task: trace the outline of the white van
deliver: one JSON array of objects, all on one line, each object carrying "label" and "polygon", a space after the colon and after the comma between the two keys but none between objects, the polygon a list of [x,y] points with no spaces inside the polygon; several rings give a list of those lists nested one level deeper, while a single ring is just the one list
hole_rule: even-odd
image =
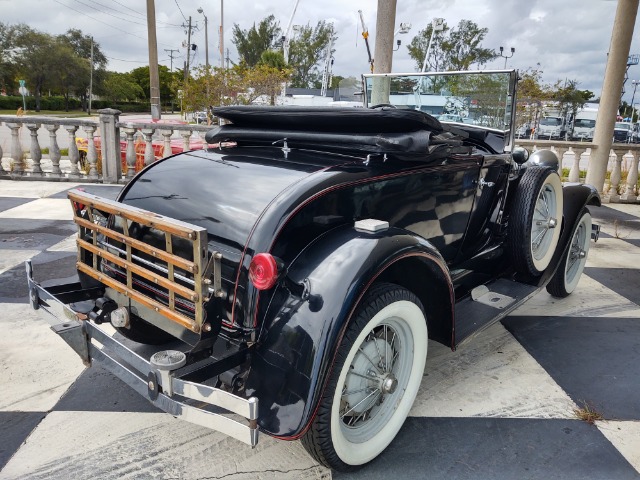
[{"label": "white van", "polygon": [[546,116],[540,120],[537,131],[535,132],[536,138],[545,139],[565,139],[566,131],[565,123],[562,117]]},{"label": "white van", "polygon": [[571,140],[584,141],[592,141],[594,136],[595,126],[598,110],[583,110],[577,113],[573,125],[573,130],[571,136]]}]

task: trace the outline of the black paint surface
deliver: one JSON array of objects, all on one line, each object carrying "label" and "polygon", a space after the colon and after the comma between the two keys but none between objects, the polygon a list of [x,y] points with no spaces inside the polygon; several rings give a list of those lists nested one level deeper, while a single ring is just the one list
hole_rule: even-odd
[{"label": "black paint surface", "polygon": [[4,467],[9,460],[35,428],[42,420],[46,414],[45,412],[0,412],[0,469]]}]

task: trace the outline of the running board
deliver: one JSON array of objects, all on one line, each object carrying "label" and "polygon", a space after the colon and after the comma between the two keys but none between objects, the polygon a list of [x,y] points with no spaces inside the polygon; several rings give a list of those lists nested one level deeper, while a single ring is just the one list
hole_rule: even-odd
[{"label": "running board", "polygon": [[539,287],[501,278],[488,283],[472,290],[471,295],[465,297],[456,304],[455,311],[455,345],[458,345],[480,331],[503,318],[525,302],[538,291]]}]

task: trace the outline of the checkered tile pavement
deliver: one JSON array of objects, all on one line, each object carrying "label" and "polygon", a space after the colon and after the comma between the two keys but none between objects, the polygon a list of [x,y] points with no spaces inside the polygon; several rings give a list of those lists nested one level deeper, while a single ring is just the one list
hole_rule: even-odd
[{"label": "checkered tile pavement", "polygon": [[[590,209],[603,231],[600,241],[591,248],[586,271],[575,293],[562,301],[541,292],[507,319],[492,326],[454,352],[431,342],[423,385],[405,426],[388,450],[365,469],[350,475],[333,473],[315,464],[298,442],[279,442],[263,435],[257,448],[253,450],[223,435],[175,419],[159,411],[110,374],[98,368],[85,369],[79,359],[28,306],[23,261],[33,260],[36,279],[44,283],[66,281],[73,277],[74,229],[66,193],[74,184],[0,180],[0,362],[0,479],[77,479],[164,478],[187,479],[215,478],[236,479],[381,478],[530,479],[640,479],[640,215],[640,206],[618,205]],[[605,417],[593,425],[578,419],[573,411],[586,405]],[[86,190],[113,198],[120,187],[88,185]]]}]

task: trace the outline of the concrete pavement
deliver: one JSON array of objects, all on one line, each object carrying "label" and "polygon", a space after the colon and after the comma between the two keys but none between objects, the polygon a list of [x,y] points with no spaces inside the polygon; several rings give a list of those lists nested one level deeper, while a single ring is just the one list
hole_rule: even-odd
[{"label": "concrete pavement", "polygon": [[[223,478],[227,479],[432,478],[479,479],[640,479],[640,206],[618,205],[590,209],[603,231],[600,241],[591,247],[587,268],[574,295],[559,301],[542,292],[502,322],[494,325],[455,352],[431,342],[424,380],[409,419],[392,445],[379,458],[355,474],[337,474],[315,464],[298,442],[280,442],[263,435],[256,450],[218,433],[177,420],[159,411],[113,376],[98,368],[85,369],[77,356],[48,327],[28,305],[23,262],[31,257],[37,281],[50,282],[66,281],[74,277],[75,232],[65,191],[74,184],[0,180],[0,367],[0,479]],[[574,411],[587,405],[605,417],[591,425],[577,418]],[[83,185],[93,193],[114,198],[119,186]]]}]

